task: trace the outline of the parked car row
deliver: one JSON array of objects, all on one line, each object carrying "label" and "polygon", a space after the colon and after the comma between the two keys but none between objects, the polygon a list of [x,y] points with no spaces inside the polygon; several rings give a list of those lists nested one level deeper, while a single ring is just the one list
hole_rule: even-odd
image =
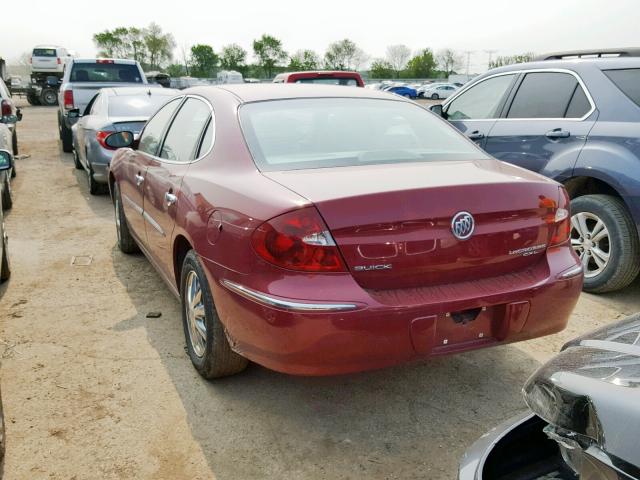
[{"label": "parked car row", "polygon": [[12,150],[12,140],[13,135],[7,124],[15,123],[17,119],[10,116],[3,116],[0,122],[0,283],[8,280],[11,274],[8,247],[8,234],[5,227],[4,220],[4,212],[13,206],[13,200],[11,187],[11,183],[15,166],[14,161],[14,156]]}]

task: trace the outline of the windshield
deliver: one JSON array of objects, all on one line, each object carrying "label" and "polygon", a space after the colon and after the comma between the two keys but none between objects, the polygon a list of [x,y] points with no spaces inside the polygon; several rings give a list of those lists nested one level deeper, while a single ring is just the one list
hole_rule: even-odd
[{"label": "windshield", "polygon": [[149,117],[170,99],[173,95],[149,95],[145,94],[140,96],[126,95],[128,96],[113,96],[109,98],[108,112],[110,117],[129,117],[144,118]]},{"label": "windshield", "polygon": [[275,171],[375,164],[481,159],[488,157],[452,127],[424,109],[412,103],[386,100],[347,98],[318,98],[269,101],[245,104],[239,112],[244,133],[252,155],[259,169],[263,171]]},{"label": "windshield", "polygon": [[121,82],[134,83],[144,83],[136,64],[97,63],[74,63],[71,75],[71,82],[100,82],[117,83]]}]

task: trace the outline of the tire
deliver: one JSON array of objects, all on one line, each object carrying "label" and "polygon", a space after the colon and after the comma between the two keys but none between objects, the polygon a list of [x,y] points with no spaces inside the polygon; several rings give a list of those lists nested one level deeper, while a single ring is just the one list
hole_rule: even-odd
[{"label": "tire", "polygon": [[439,99],[439,95],[437,93],[433,93],[430,98],[433,100],[437,100]]},{"label": "tire", "polygon": [[[244,370],[248,364],[248,360],[232,350],[227,339],[224,328],[218,316],[206,275],[194,250],[190,250],[186,256],[182,267],[180,288],[183,324],[188,354],[196,370],[206,379],[218,378],[235,374]],[[196,309],[202,312],[203,318],[194,316],[193,310],[189,306],[191,288],[199,290],[200,294],[200,300]],[[204,329],[203,335],[197,332],[202,332],[202,325]],[[192,342],[192,335],[197,338]],[[195,327],[197,323],[201,328]],[[196,319],[201,318],[199,323]]]},{"label": "tire", "polygon": [[87,171],[88,185],[90,194],[95,196],[104,194],[106,191],[107,185],[98,182],[94,180],[93,174],[93,170],[89,162],[89,170]]},{"label": "tire", "polygon": [[[634,222],[620,198],[608,195],[595,194],[577,197],[571,202],[572,218],[571,243],[576,253],[582,260],[585,273],[583,290],[592,293],[602,293],[618,290],[627,286],[637,277],[640,270],[640,241]],[[598,229],[598,221],[602,222],[604,228]]]},{"label": "tire", "polygon": [[42,90],[40,97],[40,103],[45,106],[54,106],[58,104],[57,93],[55,89],[50,88],[46,88]]},{"label": "tire", "polygon": [[31,92],[29,93],[27,93],[26,97],[29,104],[35,106],[36,106],[40,105],[40,101],[38,96],[35,93]]},{"label": "tire", "polygon": [[62,148],[65,153],[70,153],[73,149],[72,132],[65,124],[63,119],[60,119],[60,136],[62,144]]},{"label": "tire", "polygon": [[[3,251],[2,258],[0,262],[0,281],[5,281],[9,279],[11,274],[9,258],[8,249],[8,243],[5,238],[0,239],[4,243],[3,247]],[[2,435],[0,433],[0,444],[2,440]],[[3,414],[0,410],[0,416]]]},{"label": "tire", "polygon": [[11,191],[11,183],[8,177],[5,177],[5,184],[2,190],[2,210],[8,210],[12,208],[13,204],[12,196]]},{"label": "tire", "polygon": [[114,206],[118,245],[119,249],[124,253],[130,254],[139,252],[139,248],[129,229],[125,214],[122,208],[122,199],[118,184],[114,182]]},{"label": "tire", "polygon": [[12,137],[12,144],[13,156],[18,155],[19,151],[18,150],[18,145],[17,132],[14,130]]},{"label": "tire", "polygon": [[73,152],[73,155],[74,165],[76,169],[81,170],[84,168],[79,159],[79,156],[74,148],[72,154]]}]

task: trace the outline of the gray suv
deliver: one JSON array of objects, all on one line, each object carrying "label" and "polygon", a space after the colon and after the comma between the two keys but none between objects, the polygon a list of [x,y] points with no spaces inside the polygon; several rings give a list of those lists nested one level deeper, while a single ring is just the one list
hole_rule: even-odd
[{"label": "gray suv", "polygon": [[444,103],[432,107],[432,111],[441,115],[494,157],[545,175],[565,185],[571,197],[572,217],[571,244],[582,261],[585,273],[584,290],[591,292],[607,292],[625,287],[637,277],[640,270],[640,49],[618,49],[596,52],[568,52],[546,55],[530,63],[512,65],[492,70],[476,78]]}]

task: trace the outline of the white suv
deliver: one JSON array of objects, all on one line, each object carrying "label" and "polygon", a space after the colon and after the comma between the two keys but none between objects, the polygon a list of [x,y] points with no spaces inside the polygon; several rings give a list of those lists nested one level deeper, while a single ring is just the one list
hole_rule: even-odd
[{"label": "white suv", "polygon": [[65,62],[70,55],[66,48],[57,46],[39,45],[33,48],[31,59],[31,64],[32,72],[55,73],[63,73]]}]

